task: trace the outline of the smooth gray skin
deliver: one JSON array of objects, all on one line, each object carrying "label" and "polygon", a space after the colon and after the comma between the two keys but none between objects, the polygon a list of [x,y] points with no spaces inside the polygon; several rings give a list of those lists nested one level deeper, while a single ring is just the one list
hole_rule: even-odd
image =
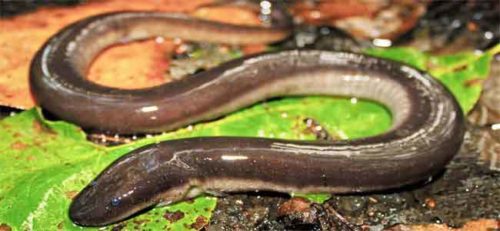
[{"label": "smooth gray skin", "polygon": [[264,38],[279,39],[287,35],[285,31],[271,31],[260,28],[246,28],[212,23],[159,13],[121,13],[94,17],[77,23],[63,30],[51,39],[39,52],[32,64],[30,84],[37,103],[57,116],[86,128],[122,133],[149,132],[169,130],[197,122],[217,118],[238,109],[272,97],[295,95],[328,95],[358,97],[377,101],[387,106],[393,114],[393,126],[388,132],[374,137],[344,141],[320,142],[234,137],[202,137],[167,141],[140,148],[118,159],[77,195],[71,205],[69,215],[76,224],[84,226],[102,226],[121,221],[148,207],[175,202],[194,195],[192,189],[214,192],[268,190],[287,192],[326,192],[341,193],[383,190],[426,180],[439,172],[458,150],[462,142],[464,130],[463,113],[452,95],[440,84],[425,73],[395,62],[358,54],[311,50],[298,50],[261,54],[232,61],[202,73],[187,77],[179,81],[147,89],[135,90],[119,90],[98,85],[85,80],[85,71],[93,57],[103,48],[122,40],[140,39],[157,34],[179,36],[189,39],[214,41],[229,39],[230,43],[246,42]]}]

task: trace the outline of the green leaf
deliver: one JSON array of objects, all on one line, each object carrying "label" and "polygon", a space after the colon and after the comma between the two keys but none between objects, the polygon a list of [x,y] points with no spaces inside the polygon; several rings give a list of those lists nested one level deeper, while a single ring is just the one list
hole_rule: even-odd
[{"label": "green leaf", "polygon": [[371,48],[366,50],[365,53],[375,56],[385,58],[402,62],[417,68],[420,69],[425,69],[427,58],[428,60],[428,55],[417,50],[413,48],[399,47],[395,47],[393,48],[389,48],[385,49],[379,48]]},{"label": "green leaf", "polygon": [[483,81],[487,78],[489,73],[491,60],[495,54],[500,52],[500,44],[485,53],[471,52],[464,52],[456,54],[440,56],[431,56],[420,52],[412,48],[367,49],[367,53],[372,55],[391,59],[402,62],[428,72],[442,82],[453,94],[457,99],[464,113],[468,113],[473,107],[479,98]]},{"label": "green leaf", "polygon": [[[0,195],[0,225],[8,226],[15,230],[33,229],[38,230],[50,230],[59,229],[68,230],[83,229],[72,224],[67,215],[68,207],[72,197],[79,191],[103,169],[117,158],[138,147],[149,143],[184,137],[225,135],[230,136],[273,137],[291,139],[315,139],[303,121],[308,117],[318,122],[334,137],[341,139],[349,139],[375,135],[383,132],[390,127],[391,119],[390,114],[386,108],[373,102],[327,97],[298,97],[280,99],[258,104],[231,114],[219,120],[201,124],[115,147],[104,147],[88,142],[80,128],[65,122],[46,121],[36,109],[26,111],[0,121]],[[498,45],[494,50],[484,54],[467,53],[438,57],[430,56],[411,49],[403,48],[371,50],[367,53],[385,57],[389,56],[403,62],[428,70],[450,88],[466,112],[471,108],[479,96],[480,85],[473,82],[485,78],[488,73],[491,57],[498,49]],[[168,229],[173,230],[197,228],[196,224],[208,221],[215,206],[216,199],[212,197],[200,197],[195,200],[154,209],[121,224],[127,229]],[[327,199],[328,194],[302,195],[319,204]]]},{"label": "green leaf", "polygon": [[323,203],[329,199],[330,199],[331,195],[326,193],[311,193],[309,194],[295,193],[290,194],[294,197],[298,197],[305,198],[312,202],[320,204]]}]

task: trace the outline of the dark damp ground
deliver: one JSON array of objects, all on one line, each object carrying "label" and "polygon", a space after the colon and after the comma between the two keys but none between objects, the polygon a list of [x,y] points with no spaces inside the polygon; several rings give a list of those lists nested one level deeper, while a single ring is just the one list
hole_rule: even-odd
[{"label": "dark damp ground", "polygon": [[22,110],[5,106],[0,105],[0,119],[10,116],[12,116],[16,114],[17,113],[21,112]]},{"label": "dark damp ground", "polygon": [[38,7],[50,5],[55,6],[69,6],[84,2],[84,0],[0,0],[0,17],[8,17],[36,10]]},{"label": "dark damp ground", "polygon": [[[485,90],[479,103],[469,117],[468,130],[463,147],[460,152],[446,168],[444,172],[429,183],[414,186],[396,191],[388,191],[375,194],[334,196],[323,204],[312,204],[302,199],[291,199],[286,195],[269,192],[261,193],[234,194],[219,199],[217,207],[206,230],[359,230],[364,229],[379,230],[398,224],[426,224],[431,223],[446,224],[453,227],[459,227],[468,221],[480,218],[500,219],[500,159],[500,129],[494,130],[494,123],[500,123],[500,109],[498,105],[498,96],[500,92],[500,61],[496,60],[493,65],[489,80],[485,82]],[[415,28],[396,40],[397,44],[429,49],[434,53],[453,53],[465,48],[473,48],[484,49],[497,44],[500,33],[500,1],[433,1],[429,6],[427,12]],[[281,48],[309,47],[323,49],[357,51],[372,44],[367,41],[356,41],[342,31],[328,27],[300,27],[289,40],[275,45]],[[14,1],[2,0],[0,15],[7,16],[32,10],[47,1]],[[0,106],[0,118],[19,111]],[[107,138],[103,134],[89,134],[90,139],[98,142]],[[48,1],[52,4],[73,4],[80,1]],[[104,143],[109,145],[127,142],[118,138]],[[125,137],[132,140],[138,137]]]}]

